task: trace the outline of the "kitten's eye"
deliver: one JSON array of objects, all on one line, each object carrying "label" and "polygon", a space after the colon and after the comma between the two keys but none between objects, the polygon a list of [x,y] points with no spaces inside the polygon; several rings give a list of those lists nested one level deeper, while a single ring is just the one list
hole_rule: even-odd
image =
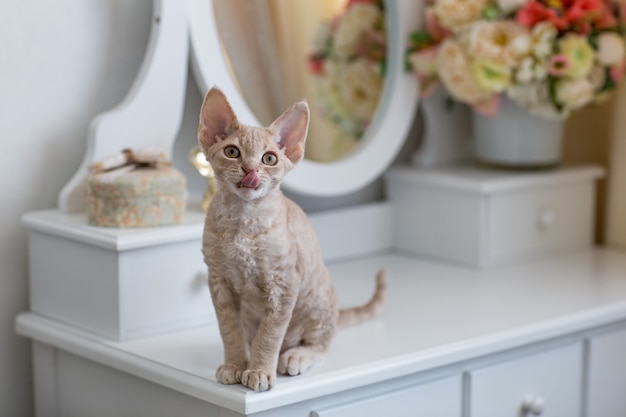
[{"label": "kitten's eye", "polygon": [[266,165],[273,166],[277,164],[278,160],[277,156],[273,153],[269,152],[264,154],[262,158],[262,162]]},{"label": "kitten's eye", "polygon": [[240,152],[238,148],[235,146],[234,146],[231,145],[224,148],[224,154],[229,158],[237,158],[240,156]]}]

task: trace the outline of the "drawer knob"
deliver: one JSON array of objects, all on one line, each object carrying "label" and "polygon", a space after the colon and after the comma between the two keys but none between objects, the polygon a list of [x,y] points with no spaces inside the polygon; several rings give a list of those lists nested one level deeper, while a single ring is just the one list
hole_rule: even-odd
[{"label": "drawer knob", "polygon": [[536,396],[538,397],[529,397],[525,399],[522,403],[521,410],[523,416],[540,416],[544,412],[545,408],[545,402],[542,397]]},{"label": "drawer knob", "polygon": [[548,229],[553,225],[554,221],[554,214],[552,210],[546,209],[542,209],[539,213],[538,215],[537,222],[538,227],[542,230],[546,230]]}]

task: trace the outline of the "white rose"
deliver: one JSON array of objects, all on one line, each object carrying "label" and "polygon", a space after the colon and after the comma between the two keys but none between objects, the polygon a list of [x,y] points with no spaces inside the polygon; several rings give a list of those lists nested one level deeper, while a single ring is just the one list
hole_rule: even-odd
[{"label": "white rose", "polygon": [[587,78],[573,80],[567,79],[562,79],[556,82],[556,87],[555,95],[556,101],[571,109],[577,109],[582,107],[591,102],[593,98],[593,85]]},{"label": "white rose", "polygon": [[546,79],[548,75],[547,65],[543,62],[536,62],[534,68],[534,76],[535,80],[540,81],[542,81]]},{"label": "white rose", "polygon": [[527,57],[521,62],[519,67],[516,72],[515,77],[516,81],[523,84],[528,83],[532,81],[534,77],[534,73],[533,69],[534,65],[533,59],[531,57]]},{"label": "white rose", "polygon": [[349,58],[355,54],[359,40],[367,29],[372,29],[377,21],[383,17],[379,8],[372,4],[358,3],[350,7],[342,17],[336,30],[333,37],[334,43],[334,52],[341,58]]},{"label": "white rose", "polygon": [[557,34],[557,29],[550,23],[545,21],[537,24],[531,29],[532,45],[531,49],[534,55],[538,58],[544,60],[548,58],[553,52],[553,47]]},{"label": "white rose", "polygon": [[568,112],[560,113],[550,100],[549,92],[547,83],[533,83],[524,85],[517,85],[510,87],[507,91],[507,96],[513,101],[522,107],[526,108],[530,113],[549,120],[561,120],[567,116]]},{"label": "white rose", "polygon": [[516,11],[522,8],[522,7],[531,0],[498,0],[497,3],[499,8],[506,14]]},{"label": "white rose", "polygon": [[626,54],[624,38],[613,32],[602,32],[598,38],[598,49],[596,58],[599,63],[606,66],[615,66],[621,64],[624,60]]},{"label": "white rose", "polygon": [[600,65],[595,65],[591,72],[589,76],[589,80],[591,83],[594,91],[596,91],[603,87],[606,81],[606,72],[604,67]]}]

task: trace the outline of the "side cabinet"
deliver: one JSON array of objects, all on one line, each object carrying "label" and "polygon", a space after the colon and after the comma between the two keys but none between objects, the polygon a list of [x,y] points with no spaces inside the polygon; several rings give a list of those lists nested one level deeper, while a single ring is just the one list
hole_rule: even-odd
[{"label": "side cabinet", "polygon": [[580,415],[583,380],[582,364],[583,360],[582,344],[574,344],[473,371],[469,372],[470,382],[470,417],[511,417],[539,415],[543,417],[575,417]]},{"label": "side cabinet", "polygon": [[585,417],[624,417],[626,413],[626,329],[593,337],[589,339],[589,356],[587,412]]}]

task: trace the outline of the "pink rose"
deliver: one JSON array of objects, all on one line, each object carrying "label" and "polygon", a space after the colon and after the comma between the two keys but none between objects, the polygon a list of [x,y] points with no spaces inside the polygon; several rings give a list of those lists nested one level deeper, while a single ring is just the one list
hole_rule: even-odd
[{"label": "pink rose", "polygon": [[623,77],[626,72],[626,61],[622,61],[620,65],[613,67],[609,70],[609,75],[611,78],[615,83],[619,83]]},{"label": "pink rose", "polygon": [[571,66],[571,63],[568,57],[564,54],[557,54],[550,57],[548,61],[548,74],[555,76],[564,76],[568,71]]}]

